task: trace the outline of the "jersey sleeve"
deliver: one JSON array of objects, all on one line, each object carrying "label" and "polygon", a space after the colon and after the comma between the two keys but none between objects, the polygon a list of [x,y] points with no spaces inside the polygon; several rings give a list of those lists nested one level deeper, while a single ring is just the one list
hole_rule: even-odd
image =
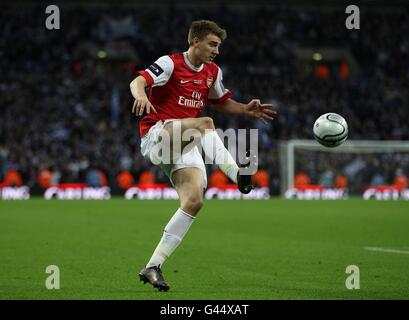
[{"label": "jersey sleeve", "polygon": [[165,85],[170,78],[173,72],[174,66],[173,60],[167,55],[161,57],[152,64],[147,69],[138,71],[139,74],[145,78],[147,82],[147,86],[161,86]]},{"label": "jersey sleeve", "polygon": [[220,104],[222,103],[229,98],[232,97],[232,92],[227,89],[225,89],[223,84],[222,82],[223,78],[222,71],[218,66],[218,71],[216,80],[210,89],[209,98],[210,101],[214,104]]}]

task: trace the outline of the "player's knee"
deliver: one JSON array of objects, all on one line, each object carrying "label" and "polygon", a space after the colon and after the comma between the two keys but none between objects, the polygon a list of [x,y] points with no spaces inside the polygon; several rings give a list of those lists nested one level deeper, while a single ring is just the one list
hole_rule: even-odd
[{"label": "player's knee", "polygon": [[208,117],[204,117],[200,118],[200,131],[203,132],[206,130],[214,130],[215,128],[214,123],[212,118]]},{"label": "player's knee", "polygon": [[203,197],[199,194],[192,194],[188,196],[184,202],[183,206],[187,211],[193,213],[191,214],[195,214],[202,208],[203,204]]}]

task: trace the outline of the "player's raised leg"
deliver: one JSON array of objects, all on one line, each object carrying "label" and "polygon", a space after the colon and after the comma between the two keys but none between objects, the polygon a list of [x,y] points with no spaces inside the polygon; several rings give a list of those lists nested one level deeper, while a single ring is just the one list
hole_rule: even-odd
[{"label": "player's raised leg", "polygon": [[240,175],[238,166],[229,152],[225,147],[222,141],[215,130],[215,127],[213,121],[210,117],[203,117],[199,118],[189,118],[173,121],[165,125],[164,130],[166,130],[170,138],[171,148],[176,142],[180,145],[182,150],[191,143],[191,140],[181,139],[186,132],[187,136],[191,136],[199,141],[205,153],[214,163],[218,165],[222,172],[226,174],[234,183],[237,183],[239,190],[243,193],[249,193],[253,187],[251,177],[250,175]]},{"label": "player's raised leg", "polygon": [[193,222],[195,217],[203,205],[203,199],[204,181],[202,169],[191,167],[179,169],[172,174],[172,180],[180,200],[180,207],[172,217],[165,227],[163,235],[146,267],[139,274],[141,281],[148,282],[161,291],[166,291],[170,288],[164,279],[161,271],[161,267],[165,261],[174,251],[179,245]]}]

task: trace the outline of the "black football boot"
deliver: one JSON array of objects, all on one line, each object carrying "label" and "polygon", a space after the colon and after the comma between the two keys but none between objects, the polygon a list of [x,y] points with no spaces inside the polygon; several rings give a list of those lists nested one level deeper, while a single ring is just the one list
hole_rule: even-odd
[{"label": "black football boot", "polygon": [[151,267],[142,269],[139,275],[140,280],[146,284],[147,282],[151,283],[154,287],[159,289],[159,291],[168,291],[170,288],[168,284],[166,283],[164,279],[161,271],[160,266],[155,266]]}]

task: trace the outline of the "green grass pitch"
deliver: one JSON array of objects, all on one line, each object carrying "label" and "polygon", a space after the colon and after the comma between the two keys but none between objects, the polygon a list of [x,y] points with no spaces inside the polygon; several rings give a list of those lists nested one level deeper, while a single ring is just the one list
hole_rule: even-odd
[{"label": "green grass pitch", "polygon": [[[163,228],[178,206],[178,201],[150,201],[113,199],[108,201],[64,201],[33,199],[27,201],[0,201],[0,299],[195,299],[200,300],[223,299],[409,299],[409,201],[366,201],[360,200],[334,201],[293,201],[277,199],[259,201],[209,200],[205,205],[180,246],[163,266],[164,277],[172,288],[168,293],[159,292],[148,284],[144,285],[137,278],[137,274],[150,257],[162,234]],[[60,270],[60,290],[46,290],[45,283],[48,276],[45,272],[47,265],[57,265]],[[345,271],[348,265],[358,265],[360,273],[360,290],[348,290],[344,284],[348,276]],[[397,250],[392,252],[370,251],[364,247],[373,247]]]}]

